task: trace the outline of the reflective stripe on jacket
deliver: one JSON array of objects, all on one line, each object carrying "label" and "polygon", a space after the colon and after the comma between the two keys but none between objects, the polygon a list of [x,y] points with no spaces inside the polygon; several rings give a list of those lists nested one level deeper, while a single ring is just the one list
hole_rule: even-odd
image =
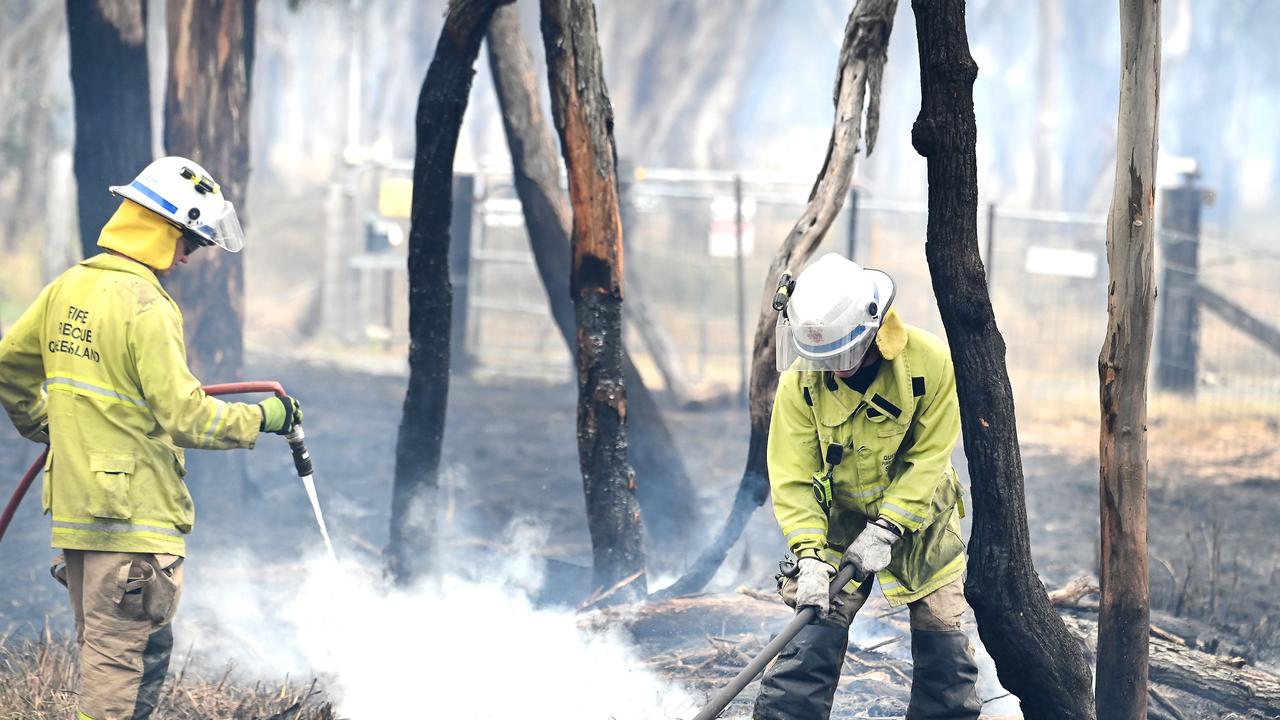
[{"label": "reflective stripe on jacket", "polygon": [[[856,392],[830,373],[790,371],[782,373],[772,412],[768,449],[768,464],[775,515],[792,553],[823,556],[834,564],[870,518],[884,516],[904,530],[903,538],[894,547],[892,562],[878,577],[886,598],[894,605],[913,601],[958,578],[966,567],[959,520],[963,515],[962,491],[950,459],[961,429],[951,356],[943,341],[924,330],[904,325],[893,310],[875,339],[883,361],[865,393]],[[843,457],[832,473],[832,504],[829,519],[814,496],[814,479],[831,469],[824,461],[829,446],[837,442],[844,447]]]},{"label": "reflective stripe on jacket", "polygon": [[34,437],[47,421],[51,446],[44,477],[43,509],[52,516],[52,545],[63,549],[185,554],[184,536],[194,527],[194,508],[186,486],[183,448],[252,448],[256,441],[262,413],[252,404],[224,402],[206,395],[187,367],[180,310],[148,267],[125,258],[102,253],[78,264],[49,285],[0,342],[0,401],[21,434]]}]

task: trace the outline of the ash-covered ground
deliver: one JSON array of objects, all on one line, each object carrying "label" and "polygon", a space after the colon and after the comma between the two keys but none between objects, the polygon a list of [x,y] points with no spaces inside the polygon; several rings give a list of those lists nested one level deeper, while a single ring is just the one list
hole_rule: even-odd
[{"label": "ash-covered ground", "polygon": [[[542,553],[558,562],[550,579],[572,595],[573,565],[587,566],[590,554],[575,442],[575,387],[532,380],[455,378],[450,390],[442,486],[442,557],[478,579],[515,550],[509,528],[517,521],[540,527]],[[1268,532],[1280,507],[1277,475],[1221,484],[1164,477],[1154,468],[1150,503],[1153,604],[1221,626],[1224,643],[1265,666],[1276,661],[1277,642],[1269,616],[1280,559],[1280,537]],[[277,379],[302,400],[320,496],[338,555],[379,574],[387,541],[395,443],[406,379],[396,372],[378,373],[323,362],[252,359],[246,379]],[[288,585],[288,575],[321,549],[309,504],[282,439],[264,435],[256,451],[244,453],[251,482],[243,507],[230,514],[203,512],[190,544],[184,607],[177,628],[181,648],[185,630],[210,644],[208,609],[198,600],[215,591],[222,597],[239,586]],[[1079,452],[1079,439],[1031,430],[1024,445],[1029,514],[1038,569],[1050,587],[1093,571],[1097,540],[1097,469],[1088,452]],[[38,487],[29,495],[0,547],[0,634],[33,637],[47,624],[55,635],[72,633],[64,591],[48,576],[48,520],[39,515]],[[720,525],[739,478],[747,440],[746,410],[727,402],[711,409],[667,410],[666,416],[698,492],[707,536]],[[684,639],[679,624],[638,638],[638,649],[650,665],[699,696],[723,673],[712,656],[752,652],[751,634],[767,633],[767,624],[738,628],[728,619],[721,633],[705,633],[702,625],[690,624]],[[709,590],[732,592],[739,585],[758,592],[756,616],[772,619],[768,605],[776,563],[785,549],[767,507],[758,512]],[[907,641],[885,646],[863,672],[891,714],[905,698],[895,677],[909,672]],[[6,425],[0,432],[0,487],[11,488],[38,451]],[[871,617],[871,607],[855,629],[854,646],[868,647],[894,633],[895,616]],[[866,683],[841,690],[837,714],[867,712]],[[195,462],[190,482],[199,502],[217,503],[220,478],[202,476]],[[236,658],[234,635],[222,647],[194,649],[220,661]],[[678,568],[702,548],[654,564]],[[670,670],[684,665],[683,658],[698,659],[706,673]],[[649,580],[651,590],[674,577],[661,571]],[[775,617],[783,623],[787,612],[779,606]]]}]

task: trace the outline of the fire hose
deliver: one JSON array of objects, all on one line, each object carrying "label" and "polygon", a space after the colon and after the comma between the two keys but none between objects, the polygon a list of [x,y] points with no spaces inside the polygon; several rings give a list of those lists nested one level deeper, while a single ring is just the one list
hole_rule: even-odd
[{"label": "fire hose", "polygon": [[[786,627],[765,646],[757,657],[742,670],[703,707],[693,720],[713,720],[746,688],[774,657],[776,657],[801,630],[817,618],[817,609],[813,607],[805,607],[799,611]],[[843,564],[831,582],[829,589],[829,598],[834,601],[838,593],[853,577],[856,571],[852,564]],[[869,575],[862,583],[861,590],[865,592],[874,575]]]},{"label": "fire hose", "polygon": [[[293,458],[295,469],[306,490],[330,559],[335,557],[331,541],[320,508],[314,482],[314,472],[309,453],[305,445],[305,435],[299,423],[291,433],[286,436]],[[45,463],[48,452],[47,446],[23,476],[0,517],[0,539],[1,541],[19,505]],[[260,381],[207,385],[202,388],[207,395],[214,396],[237,394],[270,393],[282,398],[287,395],[282,385],[273,381]]]}]

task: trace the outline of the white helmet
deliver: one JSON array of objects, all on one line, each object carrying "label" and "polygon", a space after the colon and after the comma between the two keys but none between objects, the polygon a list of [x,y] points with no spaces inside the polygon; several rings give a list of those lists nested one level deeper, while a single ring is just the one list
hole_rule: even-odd
[{"label": "white helmet", "polygon": [[171,156],[154,160],[128,186],[110,186],[111,192],[145,207],[181,229],[203,245],[215,244],[230,252],[239,252],[244,246],[244,235],[233,204],[224,197],[219,186],[200,165],[186,158]]},{"label": "white helmet", "polygon": [[859,368],[894,299],[896,286],[890,276],[879,270],[867,269],[837,254],[831,253],[821,257],[802,272],[797,279],[789,300],[779,316],[776,333],[777,370],[822,370],[847,371]]}]

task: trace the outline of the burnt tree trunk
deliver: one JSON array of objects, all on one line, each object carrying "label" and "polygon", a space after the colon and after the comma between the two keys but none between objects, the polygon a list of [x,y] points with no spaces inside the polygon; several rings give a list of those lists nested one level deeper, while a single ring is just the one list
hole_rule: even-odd
[{"label": "burnt tree trunk", "polygon": [[1119,101],[1115,184],[1107,225],[1107,254],[1110,274],[1107,335],[1098,359],[1101,413],[1100,468],[1101,562],[1097,668],[1097,717],[1118,720],[1146,717],[1148,678],[1149,596],[1147,502],[1147,380],[1154,326],[1154,242],[1160,48],[1160,0],[1120,0],[1122,70]]},{"label": "burnt tree trunk", "polygon": [[[239,208],[244,208],[248,175],[250,98],[254,49],[256,0],[210,0],[206,2],[169,1],[166,11],[169,57],[165,111],[164,144],[167,154],[185,156],[204,166],[221,186],[221,192]],[[192,255],[188,265],[174,272],[163,283],[183,310],[188,361],[195,375],[205,382],[231,382],[241,379],[243,370],[244,256],[210,248]],[[242,453],[194,453],[189,456],[195,499],[220,520],[236,517],[247,493],[256,492],[248,482]]]},{"label": "burnt tree trunk", "polygon": [[75,120],[74,165],[78,190],[77,197],[80,242],[84,258],[98,253],[96,243],[101,229],[121,202],[106,189],[111,185],[126,184],[152,160],[148,67],[145,38],[146,0],[67,0],[66,9]]},{"label": "burnt tree trunk", "polygon": [[[538,100],[538,85],[532,55],[521,35],[518,10],[513,6],[496,10],[487,33],[488,57],[512,160],[515,189],[521,201],[534,258],[557,327],[570,350],[576,347],[574,310],[570,297],[570,216],[567,200],[559,184],[559,168],[554,140]],[[628,441],[630,458],[637,474],[637,495],[651,547],[672,554],[688,545],[701,517],[694,488],[659,408],[624,348],[624,377],[628,401]]]},{"label": "burnt tree trunk", "polygon": [[[200,164],[221,184],[223,194],[240,209],[244,208],[249,168],[249,125],[256,0],[215,0],[197,3],[170,0],[166,13],[170,61],[165,111],[164,145],[168,153],[188,157]],[[243,255],[214,250],[194,254],[187,267],[173,274],[167,287],[183,308],[189,361],[197,377],[210,382],[229,382],[239,378],[243,368],[243,310],[244,304]]]},{"label": "burnt tree trunk", "polygon": [[420,93],[416,114],[416,141],[408,253],[410,372],[397,441],[388,566],[397,583],[405,585],[426,574],[432,568],[436,535],[438,479],[448,395],[452,293],[449,271],[449,253],[453,190],[453,166],[459,131],[467,105],[478,50],[490,18],[501,0],[452,0]]},{"label": "burnt tree trunk", "polygon": [[[593,584],[606,589],[645,570],[642,526],[634,475],[628,463],[626,431],[627,409],[623,371],[622,303],[623,299],[623,258],[616,169],[616,152],[612,132],[613,114],[605,86],[593,3],[589,0],[541,0],[541,16],[553,113],[568,174],[570,200],[573,211],[570,291],[574,302],[577,331],[577,361],[579,394],[577,426],[579,453],[593,553]],[[617,594],[621,599],[644,594],[647,584],[642,574]]]},{"label": "burnt tree trunk", "polygon": [[767,276],[755,335],[749,388],[750,439],[746,464],[729,516],[720,531],[683,577],[656,595],[659,599],[698,592],[710,581],[752,515],[768,496],[769,486],[766,451],[771,411],[779,377],[775,357],[775,327],[778,313],[771,308],[777,280],[786,269],[796,275],[821,242],[846,200],[856,161],[856,149],[861,138],[864,104],[866,109],[866,154],[872,153],[878,129],[880,87],[897,0],[860,0],[849,16],[840,53],[834,92],[835,118],[827,154],[804,211],[776,253]]},{"label": "burnt tree trunk", "polygon": [[976,126],[971,88],[978,72],[968,47],[963,0],[913,0],[920,60],[922,106],[912,131],[912,144],[928,162],[928,212],[926,256],[955,367],[965,450],[968,459],[974,507],[966,596],[976,612],[980,636],[995,661],[1001,683],[1020,698],[1027,718],[1092,718],[1091,675],[1080,648],[1052,606],[1032,564],[1013,400],[1005,362],[1005,345],[995,322],[977,242]]}]

